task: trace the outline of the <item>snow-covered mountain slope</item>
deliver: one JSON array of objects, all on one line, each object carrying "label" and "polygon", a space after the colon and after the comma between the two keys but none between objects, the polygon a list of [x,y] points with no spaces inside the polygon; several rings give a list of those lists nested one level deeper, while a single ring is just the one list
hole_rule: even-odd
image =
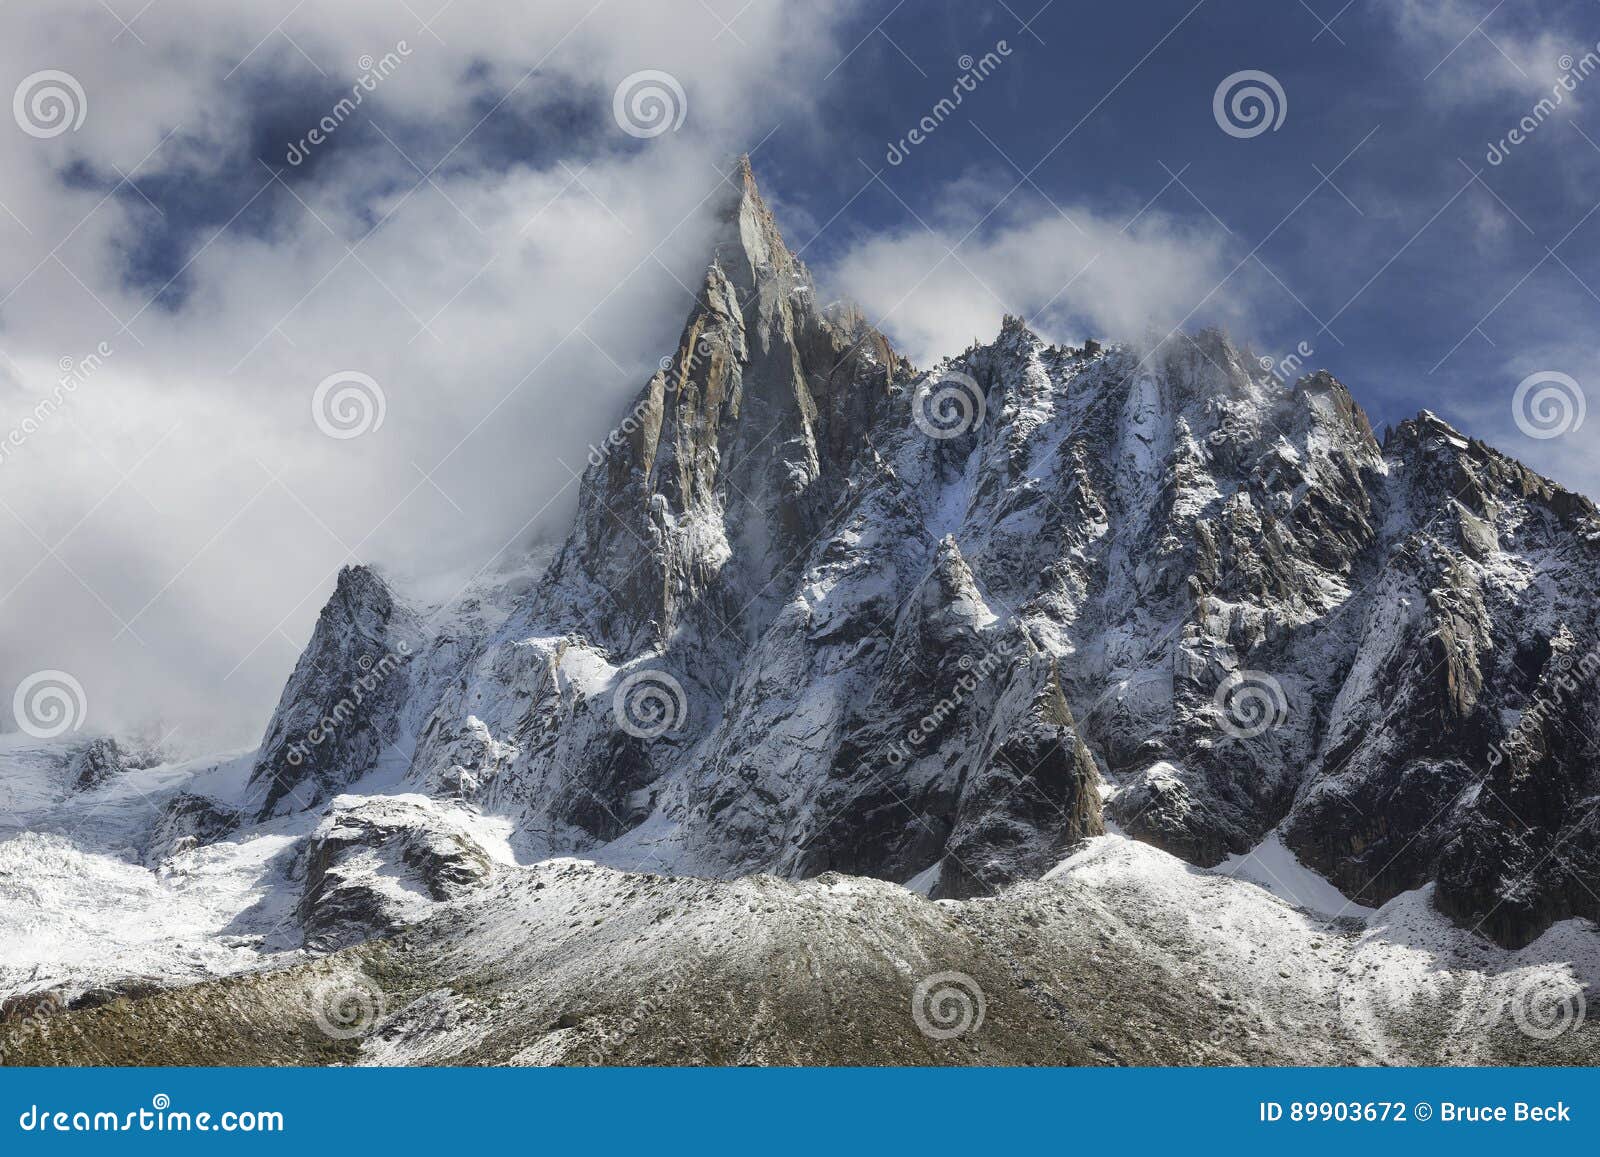
[{"label": "snow-covered mountain slope", "polygon": [[[1558,712],[1528,712],[1572,671],[1600,672],[1595,574],[1600,530],[1594,507],[1424,413],[1378,443],[1347,389],[1323,372],[1285,388],[1222,335],[1211,331],[1151,348],[1051,348],[1013,318],[995,340],[916,378],[879,335],[848,310],[818,310],[808,274],[787,252],[747,168],[682,343],[588,471],[574,531],[539,585],[491,635],[395,675],[296,766],[286,742],[419,624],[370,573],[349,572],[287,690],[256,775],[314,800],[387,758],[409,755],[408,784],[513,817],[524,857],[582,853],[617,865],[719,874],[848,872],[929,883],[935,896],[970,897],[1040,873],[1078,839],[1102,831],[1100,780],[1125,830],[1202,865],[1247,852],[1272,829],[1355,902],[1370,906],[1436,879],[1444,908],[1514,945],[1568,914],[1600,915],[1591,811],[1596,679],[1568,677]],[[1539,871],[1554,846],[1573,870]]]},{"label": "snow-covered mountain slope", "polygon": [[829,874],[798,883],[762,875],[729,882],[623,873],[568,859],[502,871],[475,900],[449,903],[393,941],[375,942],[306,964],[44,1019],[7,1041],[18,1063],[203,1061],[392,1064],[849,1064],[1594,1063],[1600,1056],[1600,1025],[1572,1021],[1574,1002],[1600,975],[1594,934],[1567,921],[1519,953],[1494,948],[1452,926],[1417,893],[1387,905],[1367,928],[1331,926],[1248,884],[1196,869],[1152,847],[1109,835],[1091,840],[1045,877],[983,900],[932,902],[888,882]]},{"label": "snow-covered mountain slope", "polygon": [[[1574,965],[1599,916],[1600,520],[1594,506],[1425,413],[1378,438],[1346,388],[1325,372],[1282,384],[1224,334],[1208,331],[1149,346],[1051,346],[1013,318],[996,338],[919,375],[849,306],[821,307],[742,162],[702,288],[679,342],[611,436],[592,448],[573,530],[548,565],[477,583],[447,605],[423,606],[366,566],[344,571],[254,755],[211,765],[163,765],[115,748],[0,747],[4,828],[28,833],[0,846],[0,922],[28,928],[29,949],[0,959],[6,993],[79,992],[109,981],[126,908],[149,908],[146,940],[175,946],[129,957],[148,981],[274,966],[425,923],[453,943],[441,920],[516,921],[528,864],[570,856],[629,873],[803,879],[844,872],[876,920],[923,909],[909,895],[969,902],[959,921],[1010,906],[1057,866],[1110,830],[1137,840],[1097,859],[1137,875],[1157,854],[1218,872],[1161,871],[1237,898],[1264,883],[1321,922],[1354,919],[1379,955],[1456,923],[1447,956],[1482,972],[1471,952],[1529,951],[1521,964]],[[28,877],[32,858],[42,879],[98,876],[127,903],[96,907],[93,886],[58,885],[71,920]],[[81,958],[57,944],[101,928],[106,960]],[[1406,966],[1397,1001],[1436,990],[1427,968]],[[1269,920],[1244,928],[1245,947],[1268,953]],[[1191,927],[1179,904],[1151,901],[1158,918]],[[1130,905],[1149,899],[1106,880],[1100,893]],[[1412,1055],[1361,1037],[1366,1056]],[[740,894],[697,881],[696,900]]]}]

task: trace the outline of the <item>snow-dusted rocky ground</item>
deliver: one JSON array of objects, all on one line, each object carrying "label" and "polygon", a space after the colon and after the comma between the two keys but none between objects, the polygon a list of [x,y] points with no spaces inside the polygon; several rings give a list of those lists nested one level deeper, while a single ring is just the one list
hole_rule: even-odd
[{"label": "snow-dusted rocky ground", "polygon": [[[1222,333],[1185,334],[1152,347],[1052,346],[1011,318],[996,337],[920,375],[850,306],[823,307],[742,164],[701,293],[679,343],[610,439],[592,449],[573,530],[560,549],[431,605],[366,566],[345,569],[255,751],[179,764],[104,736],[47,744],[0,735],[0,1040],[8,1059],[486,1061],[1554,1062],[1593,1059],[1600,905],[1600,518],[1592,505],[1424,412],[1378,439],[1348,390],[1324,371],[1281,383]],[[986,1024],[954,1036],[911,1014],[917,986],[949,972],[982,992]]]},{"label": "snow-dusted rocky ground", "polygon": [[1223,873],[1197,869],[1151,847],[1110,834],[1090,840],[1044,878],[977,901],[931,901],[892,883],[830,874],[798,883],[763,875],[727,882],[621,872],[570,859],[499,869],[473,899],[447,902],[397,937],[225,979],[39,1020],[5,1042],[16,1063],[266,1063],[453,1064],[1036,1063],[1103,1064],[1593,1063],[1600,1058],[1600,1031],[1571,1019],[1571,1000],[1600,976],[1594,933],[1578,921],[1563,922],[1517,953],[1494,947],[1443,919],[1418,891],[1361,918],[1328,919]]}]

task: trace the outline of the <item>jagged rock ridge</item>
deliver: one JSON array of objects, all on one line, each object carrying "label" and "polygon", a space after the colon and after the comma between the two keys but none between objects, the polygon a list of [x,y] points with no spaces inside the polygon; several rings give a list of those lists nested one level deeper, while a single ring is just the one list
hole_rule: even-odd
[{"label": "jagged rock ridge", "polygon": [[[531,858],[575,852],[620,866],[729,876],[765,870],[799,878],[833,870],[911,882],[937,897],[975,896],[1044,872],[1111,817],[1128,833],[1204,866],[1250,849],[1273,831],[1356,902],[1371,906],[1434,880],[1439,908],[1511,946],[1526,943],[1560,918],[1600,915],[1594,740],[1600,710],[1591,660],[1600,644],[1595,507],[1425,413],[1379,441],[1344,385],[1322,372],[1284,388],[1223,334],[1208,331],[1150,348],[1050,345],[1012,318],[997,338],[919,376],[855,310],[819,307],[809,274],[787,249],[743,162],[704,284],[676,351],[590,465],[572,534],[537,586],[483,637],[441,639],[369,569],[347,571],[279,705],[255,772],[258,817],[325,800],[391,758],[411,789],[514,819],[518,851]],[[405,663],[309,747],[306,738],[380,659],[406,645]]]}]

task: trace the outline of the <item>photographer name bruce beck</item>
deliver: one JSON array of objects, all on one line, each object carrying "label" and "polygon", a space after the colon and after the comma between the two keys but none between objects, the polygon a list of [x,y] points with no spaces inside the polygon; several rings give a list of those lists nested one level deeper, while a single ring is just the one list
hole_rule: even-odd
[{"label": "photographer name bruce beck", "polygon": [[1267,1123],[1401,1123],[1486,1124],[1507,1123],[1552,1124],[1573,1122],[1572,1107],[1559,1100],[1552,1103],[1513,1102],[1504,1104],[1433,1102],[1321,1100],[1317,1101],[1258,1101],[1258,1120]]}]

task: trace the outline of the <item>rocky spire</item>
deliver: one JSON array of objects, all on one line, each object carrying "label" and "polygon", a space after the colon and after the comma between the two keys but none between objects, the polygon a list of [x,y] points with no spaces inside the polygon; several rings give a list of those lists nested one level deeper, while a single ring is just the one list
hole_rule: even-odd
[{"label": "rocky spire", "polygon": [[557,600],[566,587],[592,608],[598,586],[602,604],[592,613],[571,602],[597,637],[624,655],[655,647],[688,621],[707,634],[749,639],[769,617],[764,591],[798,560],[798,551],[818,532],[893,384],[911,373],[883,336],[848,309],[831,316],[817,307],[811,275],[789,250],[757,186],[748,157],[738,159],[717,210],[718,225],[704,281],[674,353],[644,387],[621,428],[584,479],[577,525],[548,585]]},{"label": "rocky spire", "polygon": [[368,566],[343,567],[333,594],[322,610],[310,640],[285,687],[258,754],[250,782],[250,806],[260,820],[322,802],[373,768],[396,737],[399,713],[407,694],[410,662],[420,644],[420,626],[414,613],[397,601],[381,577]]},{"label": "rocky spire", "polygon": [[[1592,797],[1593,680],[1575,696],[1561,666],[1598,662],[1600,611],[1593,585],[1600,530],[1593,506],[1425,414],[1378,445],[1351,394],[1329,374],[1264,378],[1255,359],[1218,332],[1149,350],[1051,348],[1017,320],[925,379],[968,389],[961,429],[929,428],[909,366],[852,310],[822,310],[742,160],[728,180],[704,277],[676,348],[590,464],[571,536],[539,587],[490,638],[431,651],[412,707],[369,697],[329,744],[310,738],[361,664],[405,631],[406,616],[375,580],[353,573],[342,583],[285,695],[256,772],[267,814],[295,799],[278,775],[301,742],[297,784],[320,799],[415,734],[411,782],[512,814],[530,856],[605,848],[615,863],[670,847],[697,871],[806,873],[830,868],[917,882],[940,895],[967,896],[1041,873],[1076,840],[1101,830],[1100,793],[1119,830],[1204,866],[1247,852],[1272,833],[1354,900],[1372,905],[1436,880],[1441,904],[1508,943],[1523,943],[1566,914],[1600,915],[1600,843],[1582,801]],[[1557,851],[1579,875],[1576,885],[1526,878]],[[625,692],[644,686],[650,711],[628,725]],[[1469,791],[1493,764],[1492,799]]]}]

